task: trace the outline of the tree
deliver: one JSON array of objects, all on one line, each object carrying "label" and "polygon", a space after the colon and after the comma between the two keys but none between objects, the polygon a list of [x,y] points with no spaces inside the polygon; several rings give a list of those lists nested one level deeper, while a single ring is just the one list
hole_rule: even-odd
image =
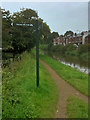
[{"label": "tree", "polygon": [[11,43],[12,45],[11,36],[11,16],[9,11],[4,11],[6,10],[2,9],[2,46],[5,50],[7,48],[8,49],[12,48]]},{"label": "tree", "polygon": [[51,31],[48,25],[44,22],[43,24],[42,33],[42,43],[46,43],[47,40],[51,32]]},{"label": "tree", "polygon": [[49,27],[46,23],[47,22],[43,22],[43,21],[40,17],[39,19],[39,24],[41,29],[39,29],[39,30],[40,43],[42,44],[46,43],[46,41],[48,37],[51,32],[50,28]]},{"label": "tree", "polygon": [[60,37],[65,37],[62,35],[60,35]]},{"label": "tree", "polygon": [[75,36],[77,36],[77,33],[75,33]]},{"label": "tree", "polygon": [[[36,20],[38,17],[39,32],[40,43],[45,43],[45,42],[47,39],[50,33],[50,29],[48,25],[44,22],[43,21],[40,17],[39,19],[38,16],[36,12],[37,11],[35,11],[31,9],[21,9],[21,11],[16,13],[15,12],[12,18],[13,22],[16,23],[24,23],[33,24],[33,27],[24,27],[26,26],[22,27],[24,26],[20,27],[20,26],[13,27],[13,44],[12,44],[16,52],[17,50],[20,51],[24,50],[26,49],[31,50],[31,47],[32,49],[35,45],[36,41]],[[18,37],[17,35],[18,33]]]},{"label": "tree", "polygon": [[59,37],[59,36],[58,32],[52,32],[49,36],[47,40],[47,44],[52,43],[54,38]]},{"label": "tree", "polygon": [[84,34],[82,31],[81,33],[82,37]]},{"label": "tree", "polygon": [[26,49],[31,50],[32,46],[33,48],[35,44],[35,38],[36,34],[35,36],[36,32],[35,34],[36,30],[36,25],[35,27],[36,23],[36,20],[38,16],[36,12],[34,10],[30,9],[23,9],[25,8],[21,9],[21,11],[19,12],[14,13],[12,17],[12,21],[15,23],[24,23],[33,24],[34,26],[32,27],[28,26],[30,27],[26,26],[13,26],[13,41],[12,46],[13,46],[15,51],[17,52],[21,52],[25,50]]},{"label": "tree", "polygon": [[[13,48],[14,53],[20,53],[26,50],[31,50],[36,44],[36,21],[38,18],[38,24],[39,22],[38,26],[39,30],[40,43],[45,43],[50,33],[51,33],[50,30],[49,26],[44,22],[43,21],[42,19],[38,17],[37,12],[31,9],[26,9],[28,8],[24,9],[24,8],[20,10],[22,11],[16,12],[12,15],[11,15],[9,11],[7,11],[3,10],[3,19],[2,17],[3,21],[3,47],[7,49],[8,47],[8,49]],[[19,23],[27,24],[31,24],[34,26],[15,26],[15,24],[14,25],[13,27],[11,24],[12,23]],[[41,27],[42,26],[44,27]]]},{"label": "tree", "polygon": [[65,36],[69,36],[67,35],[72,36],[73,36],[73,32],[71,31],[66,31],[67,32],[63,35]]}]

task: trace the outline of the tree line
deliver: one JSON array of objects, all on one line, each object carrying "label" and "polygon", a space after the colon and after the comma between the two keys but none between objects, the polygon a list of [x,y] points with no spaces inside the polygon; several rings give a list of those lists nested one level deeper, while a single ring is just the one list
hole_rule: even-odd
[{"label": "tree line", "polygon": [[[39,26],[40,30],[39,28],[39,36],[40,42],[41,44],[48,43],[48,37],[49,39],[51,35],[51,31],[48,25],[42,20],[44,19],[39,18],[39,17],[36,11],[31,9],[23,8],[22,10],[21,8],[19,12],[14,12],[16,13],[11,14],[9,10],[2,9],[2,44],[3,50],[4,50],[8,51],[6,50],[13,51],[15,53],[20,53],[26,50],[30,50],[35,46],[36,42],[36,21],[38,17]],[[32,27],[28,26],[13,26],[12,23],[16,23],[21,24],[21,23],[26,24],[33,24],[33,26]],[[40,28],[40,26],[41,25],[44,27]]]},{"label": "tree line", "polygon": [[[15,53],[20,53],[26,50],[31,50],[34,46],[35,48],[36,42],[36,21],[38,17],[39,25],[39,39],[41,44],[51,44],[53,43],[53,39],[57,37],[59,37],[59,36],[58,32],[51,32],[49,25],[47,25],[47,23],[43,21],[43,19],[39,17],[36,11],[31,9],[25,8],[21,8],[19,12],[14,12],[12,15],[9,10],[6,11],[5,9],[1,9],[2,13],[2,44],[3,50],[9,51],[13,51]],[[33,27],[27,26],[13,26],[12,23],[16,23],[21,24],[21,23],[26,24],[33,24]],[[73,32],[71,31],[66,31],[65,35],[71,34],[72,36]],[[43,27],[41,28],[40,26],[42,25]]]}]

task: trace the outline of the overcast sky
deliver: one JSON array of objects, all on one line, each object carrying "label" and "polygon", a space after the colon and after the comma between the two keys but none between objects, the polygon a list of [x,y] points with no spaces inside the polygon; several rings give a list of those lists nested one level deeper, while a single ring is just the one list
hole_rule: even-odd
[{"label": "overcast sky", "polygon": [[79,32],[88,30],[88,2],[2,2],[2,7],[6,9],[6,10],[10,10],[11,13],[15,12],[20,10],[20,8],[30,8],[36,10],[38,13],[40,18],[42,18],[49,26],[52,32],[54,31],[60,33],[58,34],[63,34],[68,30],[72,30],[74,32]]}]

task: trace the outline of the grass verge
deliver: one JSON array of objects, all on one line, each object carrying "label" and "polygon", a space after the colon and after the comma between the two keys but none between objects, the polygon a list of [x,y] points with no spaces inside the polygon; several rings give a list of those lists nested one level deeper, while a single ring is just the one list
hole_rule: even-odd
[{"label": "grass verge", "polygon": [[87,118],[88,118],[88,103],[87,103],[80,99],[74,96],[72,96],[68,98],[67,103],[67,113],[69,118],[84,118],[82,119]]},{"label": "grass verge", "polygon": [[58,98],[58,90],[55,82],[48,72],[41,63],[40,66],[40,85],[37,89],[36,85],[35,68],[35,63],[36,65],[35,59],[32,55],[28,53],[24,53],[23,56],[22,60],[19,62],[15,62],[13,65],[14,73],[11,72],[10,68],[6,67],[8,68],[3,69],[3,73],[2,90],[2,117],[5,118],[50,118],[54,116],[56,111],[57,104]]},{"label": "grass verge", "polygon": [[46,55],[40,55],[40,58],[46,62],[48,63],[46,64],[49,64],[58,74],[59,75],[65,80],[73,86],[78,90],[83,93],[83,94],[88,95],[88,75],[79,71],[76,69],[70,67],[61,63]]}]

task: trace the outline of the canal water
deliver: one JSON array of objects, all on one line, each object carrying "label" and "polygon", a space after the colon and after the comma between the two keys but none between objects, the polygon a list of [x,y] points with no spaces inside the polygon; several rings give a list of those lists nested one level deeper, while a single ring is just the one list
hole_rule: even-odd
[{"label": "canal water", "polygon": [[74,56],[64,55],[58,53],[52,52],[46,52],[43,54],[47,54],[51,57],[55,59],[63,64],[70,66],[70,67],[78,69],[78,70],[87,74],[90,73],[90,67],[88,62],[89,62],[87,58],[83,58],[83,59],[79,57]]}]

